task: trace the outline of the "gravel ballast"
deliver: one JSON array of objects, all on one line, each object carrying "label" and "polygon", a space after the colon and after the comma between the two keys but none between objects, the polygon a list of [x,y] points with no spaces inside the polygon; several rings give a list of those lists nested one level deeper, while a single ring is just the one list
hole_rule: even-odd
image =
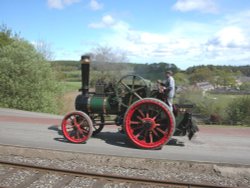
[{"label": "gravel ballast", "polygon": [[[139,177],[139,178],[163,180],[168,181],[172,181],[207,184],[221,185],[231,187],[250,187],[250,166],[244,165],[220,164],[180,161],[158,160],[154,159],[134,158],[102,155],[88,154],[83,154],[71,152],[56,151],[52,150],[36,149],[8,146],[0,146],[0,160],[4,161],[29,164],[35,164],[40,166],[51,167],[74,170],[104,174],[111,174],[123,176]],[[60,177],[54,177],[44,176],[36,182],[30,187],[36,187],[40,184],[46,185],[46,181],[53,183],[53,181],[60,181]],[[17,172],[15,177],[13,177],[13,181],[21,180],[26,177],[19,174],[27,175],[27,172]],[[84,180],[80,179],[76,179],[67,187],[74,187],[73,185],[81,181],[88,182],[90,185],[94,183],[86,179]],[[4,173],[0,167],[0,175]]]}]

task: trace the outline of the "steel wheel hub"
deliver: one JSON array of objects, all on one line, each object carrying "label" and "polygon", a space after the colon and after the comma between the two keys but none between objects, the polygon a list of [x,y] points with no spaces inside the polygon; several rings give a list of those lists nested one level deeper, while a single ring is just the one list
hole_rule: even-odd
[{"label": "steel wheel hub", "polygon": [[142,125],[148,130],[151,130],[155,128],[156,126],[156,125],[155,121],[151,118],[147,118],[143,119]]}]

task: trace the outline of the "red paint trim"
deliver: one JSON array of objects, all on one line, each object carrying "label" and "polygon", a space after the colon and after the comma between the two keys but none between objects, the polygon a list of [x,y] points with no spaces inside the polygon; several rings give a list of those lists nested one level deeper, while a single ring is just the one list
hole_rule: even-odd
[{"label": "red paint trim", "polygon": [[76,127],[75,128],[80,130],[81,131],[86,132],[87,135],[83,135],[83,137],[79,138],[75,138],[73,137],[77,134],[76,133],[72,135],[69,133],[72,133],[67,130],[68,121],[70,117],[79,116],[89,122],[90,119],[87,114],[84,113],[79,111],[74,111],[76,112],[71,112],[66,115],[62,121],[61,128],[62,126],[62,131],[65,138],[71,142],[76,143],[82,143],[86,141],[91,137],[92,133],[92,125],[88,125],[89,130],[82,129],[78,126],[81,126],[77,122],[73,120],[72,128]]},{"label": "red paint trim", "polygon": [[[166,104],[156,99],[144,99],[139,101],[138,101],[131,106],[128,110],[125,116],[125,130],[130,140],[137,146],[141,148],[150,149],[152,149],[160,147],[168,142],[172,135],[174,131],[175,127],[175,122],[173,114],[170,111]],[[141,105],[145,105],[143,104],[150,104],[153,106],[157,106],[161,108],[168,118],[169,124],[170,125],[166,125],[166,129],[168,127],[169,129],[163,137],[162,137],[157,141],[150,143],[149,143],[144,140],[142,140],[138,139],[134,133],[133,129],[131,127],[131,119],[136,110],[136,109],[140,108]],[[152,117],[148,118],[152,120]]]}]

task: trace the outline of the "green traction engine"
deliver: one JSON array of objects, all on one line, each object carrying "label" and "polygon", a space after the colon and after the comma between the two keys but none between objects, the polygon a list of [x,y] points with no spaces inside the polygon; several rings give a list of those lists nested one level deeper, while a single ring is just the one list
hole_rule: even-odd
[{"label": "green traction engine", "polygon": [[81,59],[82,83],[81,94],[76,97],[75,104],[76,111],[66,114],[62,122],[62,131],[65,138],[69,141],[75,143],[80,143],[85,142],[92,136],[94,136],[101,132],[104,126],[109,125],[118,125],[120,132],[127,135],[127,139],[133,143],[136,147],[146,149],[159,149],[169,141],[172,136],[183,136],[187,135],[190,140],[198,129],[198,127],[192,123],[192,116],[189,111],[192,107],[192,105],[181,105],[175,104],[173,112],[170,109],[166,103],[162,101],[159,95],[158,89],[155,85],[139,76],[135,75],[128,75],[123,77],[116,83],[105,83],[101,81],[97,82],[95,88],[95,92],[89,92],[89,80],[90,56],[82,56]]}]

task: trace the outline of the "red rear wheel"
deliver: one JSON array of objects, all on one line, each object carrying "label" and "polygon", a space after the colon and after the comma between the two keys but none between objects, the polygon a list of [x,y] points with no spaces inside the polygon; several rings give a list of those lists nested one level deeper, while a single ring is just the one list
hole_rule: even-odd
[{"label": "red rear wheel", "polygon": [[149,149],[154,149],[159,148],[168,142],[172,135],[175,129],[175,119],[172,113],[167,105],[163,102],[157,99],[150,98],[146,98],[136,102],[130,106],[127,111],[124,120],[125,131],[129,139],[131,140],[133,144],[140,148]]},{"label": "red rear wheel", "polygon": [[77,111],[69,113],[64,117],[64,118],[62,122],[62,131],[65,138],[71,142],[76,143],[80,143],[84,142],[90,138],[92,134],[93,130],[93,127],[92,122],[89,116],[83,112]]}]

